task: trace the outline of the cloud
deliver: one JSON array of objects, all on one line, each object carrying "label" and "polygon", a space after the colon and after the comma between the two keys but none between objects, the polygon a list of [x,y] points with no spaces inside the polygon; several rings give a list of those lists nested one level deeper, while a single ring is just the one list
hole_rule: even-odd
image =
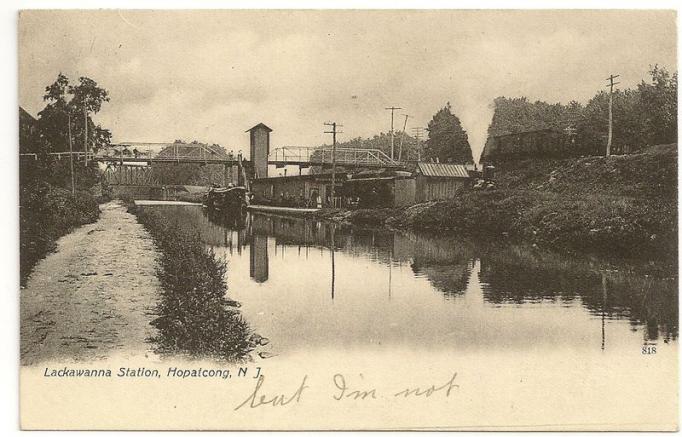
[{"label": "cloud", "polygon": [[549,101],[586,100],[601,89],[609,73],[621,74],[622,86],[633,86],[645,76],[649,65],[657,63],[674,70],[676,63],[675,13],[662,11],[439,11],[34,11],[22,12],[20,23],[20,104],[34,114],[43,107],[42,92],[61,70],[74,80],[80,75],[90,76],[110,92],[111,100],[96,117],[101,124],[112,129],[114,140],[167,141],[179,138],[216,142],[236,150],[249,148],[245,130],[261,121],[273,127],[273,145],[317,145],[329,140],[321,123],[332,119],[345,125],[343,137],[370,136],[390,128],[390,114],[383,108],[394,105],[405,108],[397,114],[396,125],[401,127],[402,113],[410,114],[408,127],[425,126],[436,111],[450,101],[468,133],[476,157],[481,151],[492,114],[491,103],[496,96],[521,96]]}]

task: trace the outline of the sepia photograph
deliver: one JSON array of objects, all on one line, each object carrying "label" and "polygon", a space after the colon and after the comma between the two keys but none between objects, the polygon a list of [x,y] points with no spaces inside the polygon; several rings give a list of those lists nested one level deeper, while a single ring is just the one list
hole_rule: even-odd
[{"label": "sepia photograph", "polygon": [[18,114],[20,427],[25,430],[275,430],[647,431],[678,431],[678,121],[677,10],[447,10],[443,9],[17,10]]}]

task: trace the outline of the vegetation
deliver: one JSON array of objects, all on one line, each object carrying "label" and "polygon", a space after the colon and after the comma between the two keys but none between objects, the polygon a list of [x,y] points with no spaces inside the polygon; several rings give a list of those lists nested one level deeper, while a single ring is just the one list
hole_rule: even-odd
[{"label": "vegetation", "polygon": [[[525,97],[519,98],[497,97],[494,102],[494,115],[488,130],[488,144],[495,136],[547,128],[563,130],[569,128],[574,136],[574,150],[567,150],[564,155],[604,155],[608,128],[608,107],[609,95],[607,91],[600,91],[585,106],[573,100],[566,105],[549,103],[538,101],[531,103]],[[613,96],[613,144],[612,153],[618,154],[635,152],[652,145],[677,142],[677,72],[671,74],[663,68],[655,66],[650,69],[650,83],[642,80],[636,89],[615,89]]]},{"label": "vegetation", "polygon": [[[416,160],[423,155],[423,145],[417,143],[417,139],[405,132],[399,131],[394,131],[394,156],[396,159],[409,160]],[[376,149],[380,150],[388,156],[391,155],[391,132],[382,132],[369,138],[356,137],[344,142],[337,142],[337,147],[344,148],[353,148]]]},{"label": "vegetation", "polygon": [[180,223],[153,211],[147,211],[142,208],[134,210],[140,222],[147,228],[161,252],[160,265],[157,272],[164,293],[158,307],[158,317],[152,323],[159,331],[159,335],[152,339],[157,345],[159,353],[184,353],[194,357],[208,357],[234,361],[243,360],[254,347],[250,337],[251,331],[237,310],[232,308],[233,303],[226,298],[227,287],[225,282],[226,264],[220,260],[202,243],[197,231],[184,228]]},{"label": "vegetation", "polygon": [[76,227],[96,221],[99,216],[99,210],[97,202],[88,192],[78,191],[74,197],[69,190],[43,182],[39,182],[30,186],[22,186],[20,190],[20,275],[21,285],[25,283],[35,264],[47,254],[56,248],[56,240],[60,237],[67,234]]},{"label": "vegetation", "polygon": [[[48,253],[56,248],[57,239],[79,226],[96,221],[99,216],[98,202],[107,198],[107,190],[102,184],[98,170],[93,166],[84,166],[82,161],[74,163],[73,176],[73,194],[70,159],[55,160],[46,153],[69,151],[69,128],[72,140],[85,137],[85,124],[84,109],[90,114],[98,113],[103,102],[108,101],[108,93],[89,78],[81,77],[78,85],[71,86],[66,76],[59,74],[55,82],[45,88],[44,100],[48,102],[36,120],[26,114],[20,117],[20,152],[25,153],[37,153],[37,160],[21,159],[20,171],[20,278],[23,285],[36,263]],[[109,143],[110,132],[96,125],[87,117],[90,149],[104,146]]]},{"label": "vegetation", "polygon": [[344,221],[359,225],[378,226],[385,224],[394,227],[473,236],[494,240],[505,238],[522,241],[541,246],[578,252],[616,254],[621,256],[664,260],[676,264],[677,242],[677,155],[676,144],[648,148],[644,153],[610,157],[589,157],[558,160],[531,160],[511,162],[497,168],[495,187],[467,191],[455,199],[415,205],[409,208],[358,210],[336,214]]},{"label": "vegetation", "polygon": [[48,102],[45,108],[38,113],[39,117],[37,121],[37,135],[33,141],[26,143],[26,149],[21,153],[33,153],[66,152],[70,150],[69,138],[74,151],[83,151],[84,147],[86,124],[87,119],[87,141],[89,149],[95,151],[110,144],[111,132],[94,123],[90,116],[99,112],[103,103],[109,101],[108,92],[91,79],[86,77],[79,77],[79,85],[70,85],[67,77],[60,73],[54,83],[46,87],[43,99]]},{"label": "vegetation", "polygon": [[436,113],[428,124],[429,137],[425,144],[424,154],[423,158],[426,160],[436,160],[440,162],[445,162],[461,164],[473,163],[472,154],[467,134],[462,127],[459,118],[452,113],[449,101],[445,106]]}]

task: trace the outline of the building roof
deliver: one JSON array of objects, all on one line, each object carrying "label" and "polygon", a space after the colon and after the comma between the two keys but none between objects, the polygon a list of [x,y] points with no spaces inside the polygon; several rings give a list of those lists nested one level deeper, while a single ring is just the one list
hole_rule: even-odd
[{"label": "building roof", "polygon": [[[317,174],[293,175],[283,176],[285,175],[271,176],[264,178],[256,178],[251,181],[252,184],[265,183],[286,181],[297,180],[311,180],[330,181],[332,176],[331,173],[321,173]],[[336,179],[338,183],[346,180],[347,178],[345,172],[336,172]]]},{"label": "building roof", "polygon": [[439,177],[462,178],[468,178],[469,175],[465,165],[441,163],[427,163],[421,162],[417,164],[417,171],[427,177]]},{"label": "building roof", "polygon": [[272,129],[268,127],[268,126],[261,122],[249,129],[244,132],[249,132],[256,129],[263,128],[267,130],[268,132],[272,132]]},{"label": "building roof", "polygon": [[23,121],[35,122],[38,120],[34,117],[23,108],[19,105],[19,112],[20,120]]}]

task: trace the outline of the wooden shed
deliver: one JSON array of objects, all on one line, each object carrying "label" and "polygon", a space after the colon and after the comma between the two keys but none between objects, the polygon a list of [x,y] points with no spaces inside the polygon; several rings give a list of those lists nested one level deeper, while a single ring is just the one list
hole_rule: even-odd
[{"label": "wooden shed", "polygon": [[415,179],[410,176],[378,176],[380,177],[361,178],[357,178],[344,181],[343,190],[344,196],[349,199],[358,199],[358,206],[362,208],[382,208],[408,206],[415,203],[415,194],[416,188]]},{"label": "wooden shed", "polygon": [[464,165],[442,163],[418,163],[415,170],[416,184],[416,203],[426,202],[436,200],[454,199],[457,195],[470,186],[472,180],[467,169]]},{"label": "wooden shed", "polygon": [[[328,205],[331,201],[331,174],[326,174],[282,176],[252,179],[251,184],[251,190],[254,195],[255,204],[274,205],[292,207],[316,207],[318,195],[323,205]],[[335,184],[338,192],[342,186],[343,181],[346,177],[344,173],[337,173]]]}]

